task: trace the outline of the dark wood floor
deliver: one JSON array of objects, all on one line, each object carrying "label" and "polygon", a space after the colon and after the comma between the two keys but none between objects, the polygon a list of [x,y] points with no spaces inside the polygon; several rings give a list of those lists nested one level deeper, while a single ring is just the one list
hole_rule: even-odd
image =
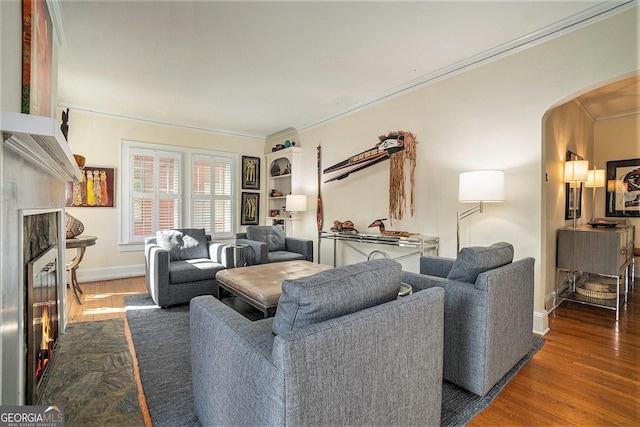
[{"label": "dark wood floor", "polygon": [[[572,303],[564,303],[550,314],[550,332],[545,335],[546,343],[521,370],[499,395],[494,402],[471,422],[469,426],[495,426],[516,425],[539,426],[639,426],[640,420],[640,283],[636,282],[636,290],[631,292],[617,322],[613,311]],[[82,284],[84,305],[77,305],[69,292],[69,322],[100,320],[115,317],[124,317],[123,296],[146,292],[143,277]]]}]

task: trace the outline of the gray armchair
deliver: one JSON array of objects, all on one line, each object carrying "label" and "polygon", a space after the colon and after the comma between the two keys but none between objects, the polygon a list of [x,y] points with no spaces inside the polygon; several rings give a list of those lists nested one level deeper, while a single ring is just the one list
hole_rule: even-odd
[{"label": "gray armchair", "polygon": [[456,259],[423,256],[420,261],[420,274],[404,272],[402,281],[413,286],[414,292],[438,286],[445,289],[444,362],[444,378],[478,395],[484,396],[515,364],[531,350],[533,339],[534,258],[526,258],[513,263],[513,246],[507,243],[498,243],[488,247],[463,248]]},{"label": "gray armchair", "polygon": [[276,225],[274,226],[248,226],[245,233],[236,233],[236,243],[248,245],[247,263],[250,265],[297,260],[305,260],[313,262],[313,242],[310,240],[290,237],[286,237],[281,226]]},{"label": "gray armchair", "polygon": [[203,426],[225,425],[268,426],[440,425],[442,381],[443,309],[444,294],[442,289],[432,289],[397,299],[402,268],[396,261],[381,259],[324,271],[313,276],[283,282],[283,293],[274,318],[252,322],[213,297],[195,297],[190,304],[192,374],[195,410]]},{"label": "gray armchair", "polygon": [[189,302],[193,297],[201,295],[215,294],[217,289],[216,274],[220,270],[234,265],[233,248],[227,245],[210,241],[210,236],[205,235],[205,229],[176,229],[157,232],[155,237],[145,237],[145,275],[147,290],[156,304],[164,308],[168,306]]}]

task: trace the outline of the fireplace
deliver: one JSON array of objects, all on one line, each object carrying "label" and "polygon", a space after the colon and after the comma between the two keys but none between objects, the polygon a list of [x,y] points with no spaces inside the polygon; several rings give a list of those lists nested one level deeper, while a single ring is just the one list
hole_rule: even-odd
[{"label": "fireplace", "polygon": [[[55,270],[46,269],[39,277],[52,283],[51,279],[57,280],[57,296],[45,295],[41,298],[41,289],[32,294],[40,308],[44,301],[60,301],[56,314],[47,303],[48,318],[54,321],[53,332],[63,334],[66,323],[65,237],[64,226],[65,184],[69,181],[81,180],[81,173],[55,119],[19,113],[0,111],[0,133],[2,140],[0,147],[0,188],[2,195],[0,214],[0,253],[2,257],[0,272],[0,374],[1,380],[0,405],[21,406],[33,400],[36,391],[35,359],[39,356],[27,356],[32,338],[34,324],[42,327],[41,313],[28,314],[27,303],[31,294],[26,290],[28,285],[27,265],[51,249],[57,254]],[[45,224],[40,232],[25,232],[22,227],[29,221]],[[46,369],[38,375],[46,381]],[[27,381],[31,384],[27,394]],[[33,368],[33,377],[28,377]],[[52,357],[56,353],[54,344]]]},{"label": "fireplace", "polygon": [[23,219],[24,264],[25,284],[24,306],[25,326],[24,330],[25,356],[25,403],[36,405],[48,378],[48,373],[53,364],[56,353],[56,345],[60,327],[59,260],[58,236],[61,211],[54,211],[25,215]]}]

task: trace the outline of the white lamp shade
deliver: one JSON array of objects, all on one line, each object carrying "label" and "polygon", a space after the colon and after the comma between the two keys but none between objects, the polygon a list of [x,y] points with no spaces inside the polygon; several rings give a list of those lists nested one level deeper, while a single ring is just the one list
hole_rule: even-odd
[{"label": "white lamp shade", "polygon": [[585,187],[590,188],[597,188],[604,187],[605,183],[605,170],[601,169],[588,170],[587,180],[585,186]]},{"label": "white lamp shade", "polygon": [[307,195],[287,195],[286,197],[285,210],[289,212],[302,212],[307,210]]},{"label": "white lamp shade", "polygon": [[485,171],[474,171],[461,173],[459,177],[459,186],[458,201],[463,203],[470,202],[502,202],[505,200],[504,179],[504,172],[496,170],[487,170]]},{"label": "white lamp shade", "polygon": [[575,161],[569,161],[565,162],[565,182],[586,182],[588,175],[588,161],[584,160],[579,160]]}]

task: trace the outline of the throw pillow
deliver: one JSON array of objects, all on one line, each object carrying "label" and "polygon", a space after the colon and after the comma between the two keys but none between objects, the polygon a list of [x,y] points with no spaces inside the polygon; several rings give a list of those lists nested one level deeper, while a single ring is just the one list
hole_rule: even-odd
[{"label": "throw pillow", "polygon": [[398,262],[388,259],[379,259],[341,267],[325,271],[308,277],[292,280],[285,280],[282,284],[282,294],[279,301],[272,329],[275,335],[289,332],[331,319],[397,299],[398,292],[400,288],[402,268]]},{"label": "throw pillow", "polygon": [[514,255],[514,250],[511,244],[504,242],[500,242],[487,247],[468,247],[462,249],[454,263],[452,268],[447,277],[448,279],[472,283],[475,283],[478,275],[486,271],[511,263]]},{"label": "throw pillow", "polygon": [[209,258],[208,244],[204,229],[176,229],[172,230],[157,231],[156,235],[156,239],[158,246],[168,251],[170,256],[170,260],[174,261],[194,259],[199,258]]},{"label": "throw pillow", "polygon": [[276,251],[286,251],[286,242],[283,227],[277,226],[248,226],[246,230],[247,238],[251,240],[267,243],[269,252]]}]

